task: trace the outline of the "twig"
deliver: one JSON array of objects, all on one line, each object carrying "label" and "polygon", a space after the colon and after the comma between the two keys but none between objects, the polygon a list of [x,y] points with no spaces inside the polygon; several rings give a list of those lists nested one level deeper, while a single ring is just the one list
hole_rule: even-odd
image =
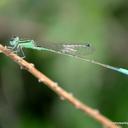
[{"label": "twig", "polygon": [[82,111],[86,114],[88,114],[88,115],[96,120],[104,126],[108,128],[118,128],[120,127],[115,124],[110,120],[98,112],[97,110],[93,109],[80,101],[76,98],[70,93],[69,93],[59,86],[58,85],[58,84],[50,79],[42,73],[35,68],[33,64],[29,63],[22,58],[13,53],[13,52],[0,44],[0,51],[4,54],[10,58],[18,64],[24,69],[31,73],[31,74],[37,78],[39,82],[43,83],[49,87],[51,89],[57,94],[59,95],[59,96],[62,100],[66,100],[70,102],[69,103],[73,104],[76,108]]}]

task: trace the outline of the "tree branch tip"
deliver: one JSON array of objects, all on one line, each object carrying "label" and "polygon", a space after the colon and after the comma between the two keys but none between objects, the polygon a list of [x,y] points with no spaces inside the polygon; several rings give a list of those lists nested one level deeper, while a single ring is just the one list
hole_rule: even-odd
[{"label": "tree branch tip", "polygon": [[98,109],[94,109],[94,113],[97,114],[101,113],[100,112]]},{"label": "tree branch tip", "polygon": [[69,92],[69,94],[72,98],[73,97],[73,93],[71,92]]},{"label": "tree branch tip", "polygon": [[32,63],[29,64],[33,67],[34,67],[36,66]]},{"label": "tree branch tip", "polygon": [[45,79],[41,78],[42,79],[38,79],[39,84],[40,83],[45,81]]},{"label": "tree branch tip", "polygon": [[60,96],[60,100],[64,100],[66,99],[62,96]]},{"label": "tree branch tip", "polygon": [[53,82],[51,85],[53,86],[51,87],[57,88],[58,87],[58,83],[57,82]]}]

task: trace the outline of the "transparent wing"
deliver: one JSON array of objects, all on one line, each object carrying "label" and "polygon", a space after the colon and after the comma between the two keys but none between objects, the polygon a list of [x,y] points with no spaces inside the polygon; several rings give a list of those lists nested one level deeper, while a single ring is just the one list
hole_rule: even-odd
[{"label": "transparent wing", "polygon": [[87,43],[81,44],[66,44],[68,43],[63,44],[55,43],[51,43],[43,42],[41,45],[42,49],[43,47],[44,49],[45,50],[58,53],[67,55],[72,56],[78,57],[81,58],[85,58],[87,54],[93,53],[91,52],[95,50],[94,49],[91,45],[92,44]]}]

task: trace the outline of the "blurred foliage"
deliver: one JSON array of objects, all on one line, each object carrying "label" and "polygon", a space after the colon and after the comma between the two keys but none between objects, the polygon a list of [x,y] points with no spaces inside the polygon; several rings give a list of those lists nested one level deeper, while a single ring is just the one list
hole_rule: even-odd
[{"label": "blurred foliage", "polygon": [[[95,49],[95,51],[86,58],[88,58],[97,60],[101,62],[115,66],[127,67],[128,62],[127,59],[128,49],[127,51],[128,43],[128,21],[127,23],[128,17],[128,2],[125,0],[98,0],[94,1],[86,0],[9,0],[0,0],[0,41],[7,44],[8,40],[13,36],[16,35],[24,39],[32,39],[36,41],[41,41],[45,40],[53,42],[90,42]],[[0,89],[1,93],[0,100],[0,127],[5,128],[43,128],[41,127],[50,128],[68,128],[72,127],[76,128],[81,127],[100,128],[102,126],[94,120],[76,109],[73,106],[66,102],[62,102],[49,88],[38,83],[36,79],[27,72],[23,70],[20,70],[19,66],[3,55],[1,53],[0,70]],[[97,109],[103,114],[115,122],[127,121],[128,117],[127,110],[128,105],[127,98],[128,95],[127,76],[120,74],[116,72],[69,57],[46,52],[40,52],[25,49],[26,58],[29,62],[34,63],[37,68],[49,77],[60,84],[62,87],[72,93],[81,100],[90,106]]]}]

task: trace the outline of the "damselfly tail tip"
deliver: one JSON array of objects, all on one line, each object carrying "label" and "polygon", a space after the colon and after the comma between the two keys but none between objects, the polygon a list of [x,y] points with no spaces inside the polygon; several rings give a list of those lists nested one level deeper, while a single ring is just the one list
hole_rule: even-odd
[{"label": "damselfly tail tip", "polygon": [[128,70],[123,68],[119,68],[118,71],[126,75],[128,75]]}]

